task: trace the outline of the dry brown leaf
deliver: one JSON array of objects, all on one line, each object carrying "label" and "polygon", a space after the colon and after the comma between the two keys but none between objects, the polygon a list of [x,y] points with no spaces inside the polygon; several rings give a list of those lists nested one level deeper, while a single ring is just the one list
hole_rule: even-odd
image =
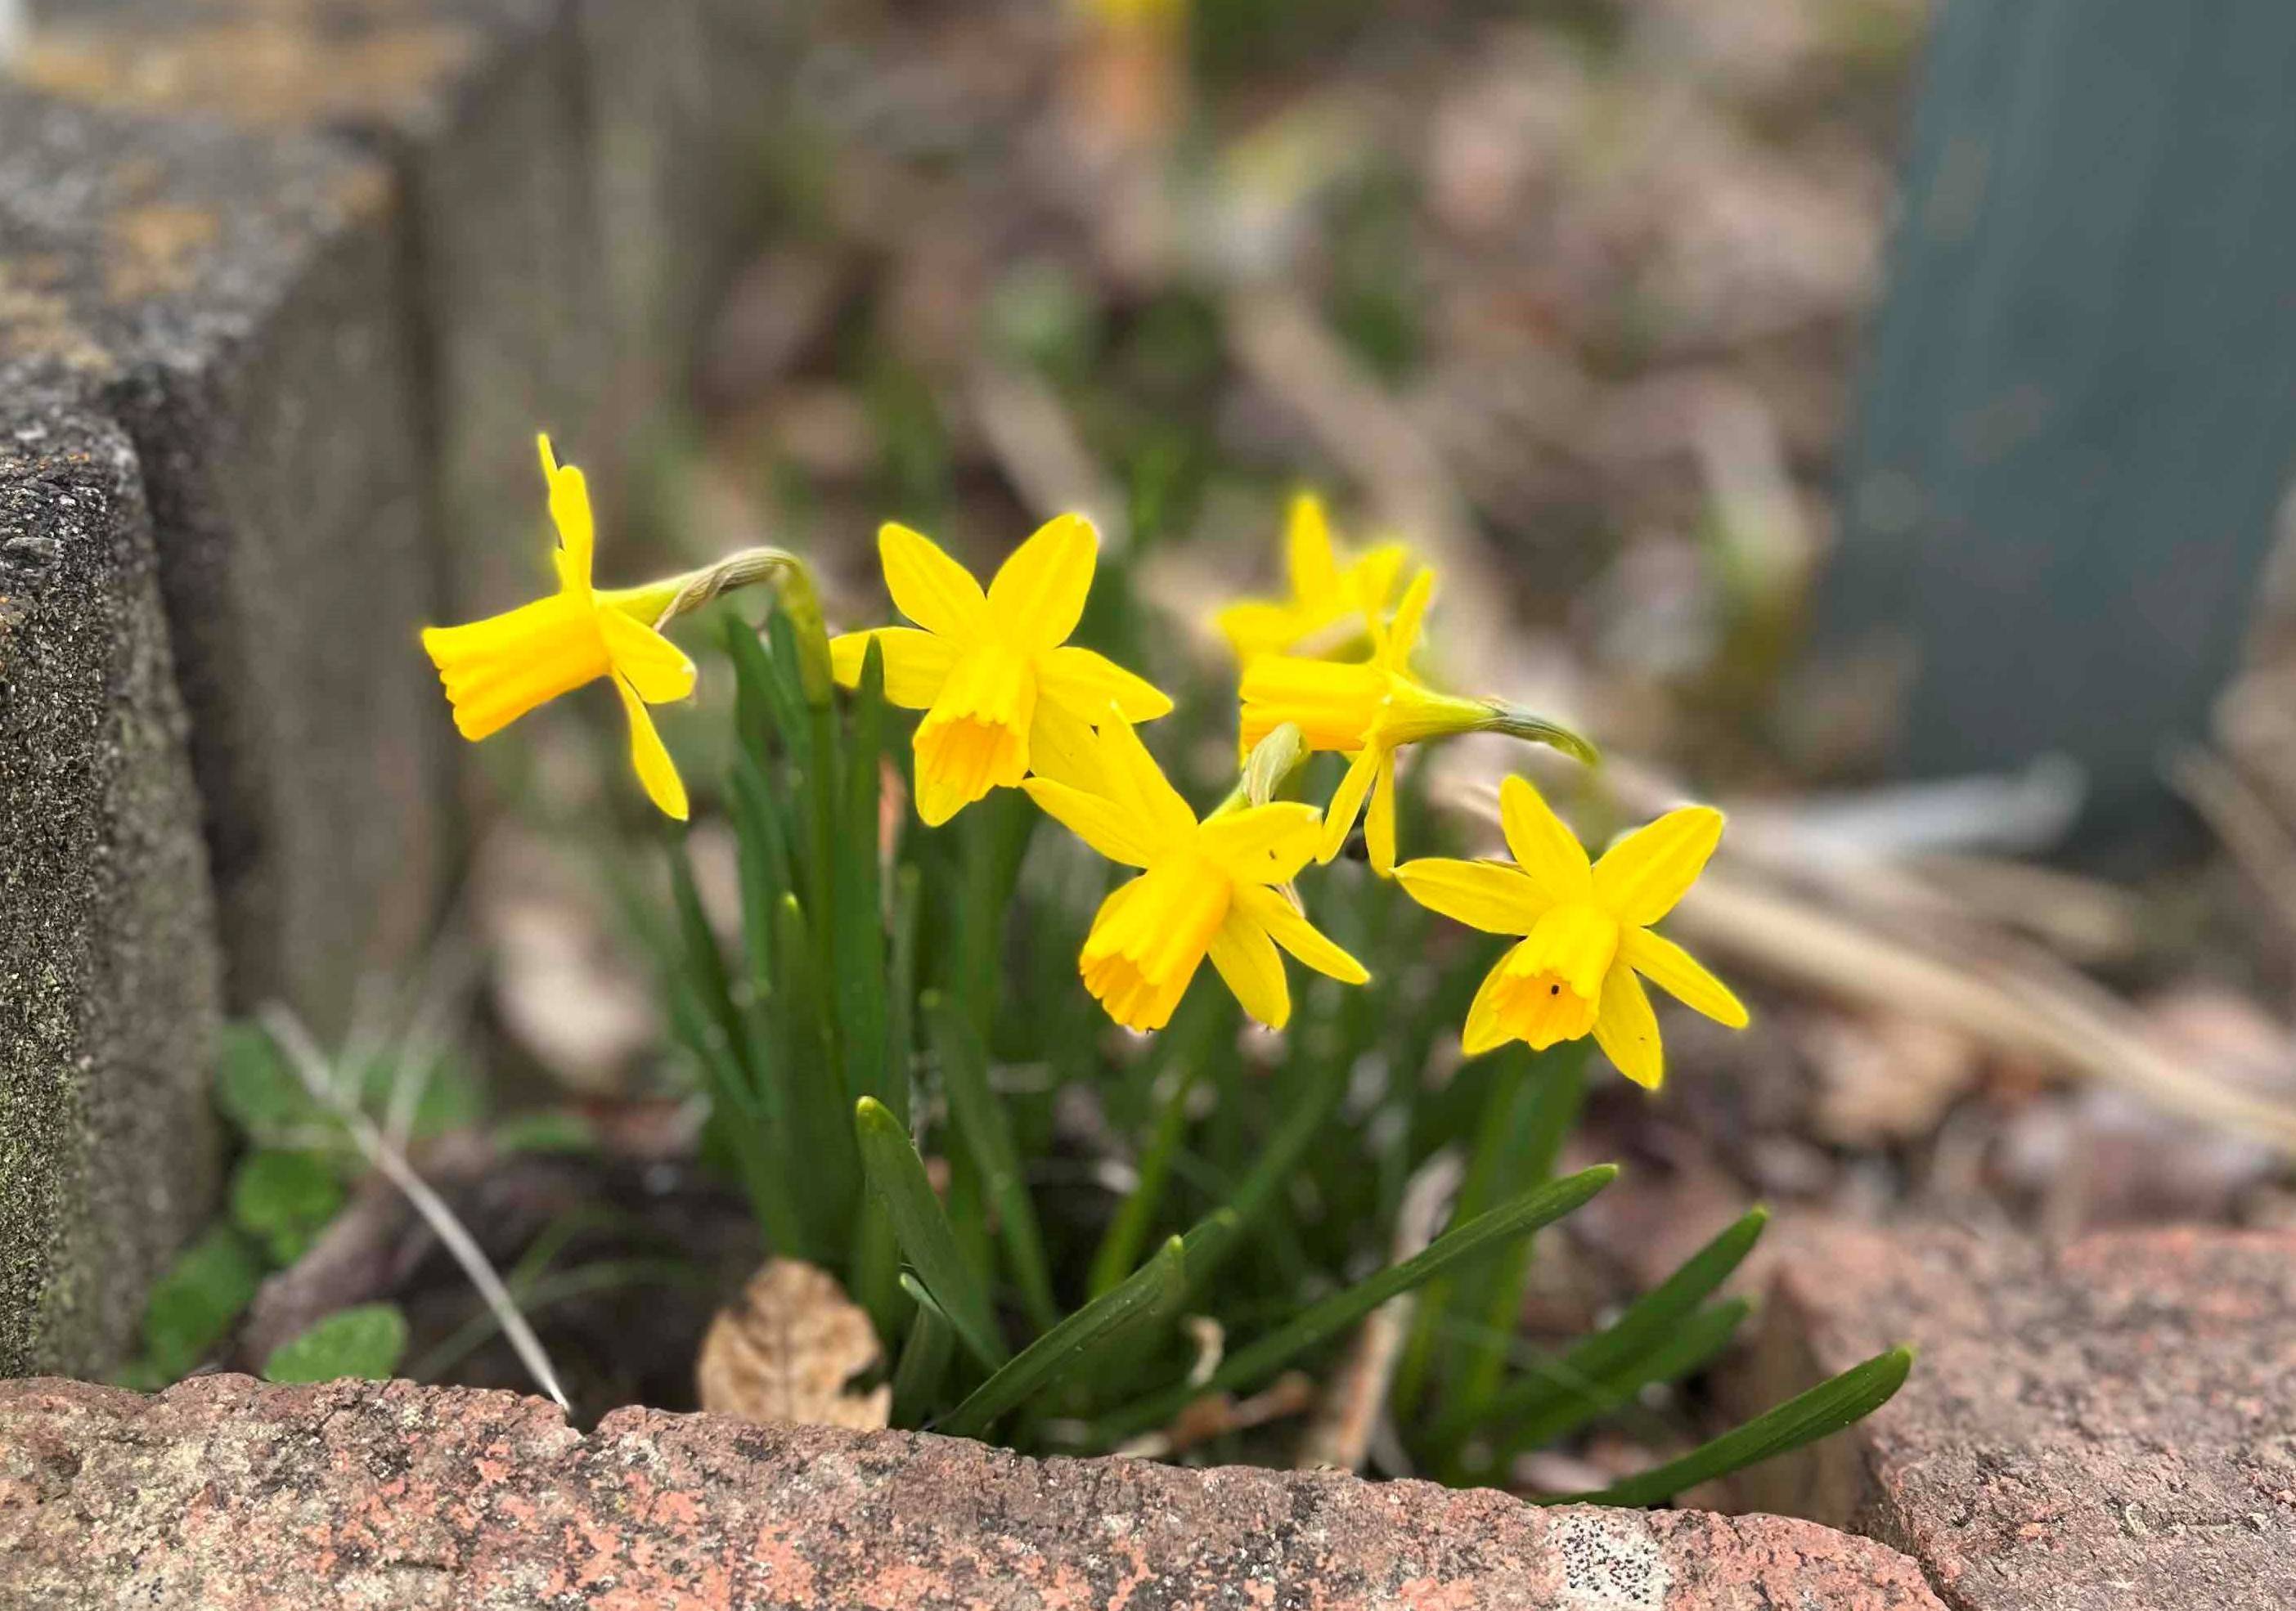
[{"label": "dry brown leaf", "polygon": [[868,1430],[888,1427],[891,1399],[890,1384],[855,1393],[848,1384],[879,1363],[882,1355],[872,1322],[830,1273],[802,1261],[775,1257],[749,1281],[739,1305],[721,1311],[705,1337],[696,1368],[701,1408],[754,1422],[824,1425]]}]

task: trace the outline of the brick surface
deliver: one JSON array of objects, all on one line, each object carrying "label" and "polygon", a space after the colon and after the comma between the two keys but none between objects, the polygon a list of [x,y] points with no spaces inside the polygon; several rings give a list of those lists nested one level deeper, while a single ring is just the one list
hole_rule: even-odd
[{"label": "brick surface", "polygon": [[1777,1263],[1777,1286],[1747,1402],[1790,1390],[1902,1339],[1922,1350],[1910,1381],[1891,1403],[1853,1432],[1740,1479],[1747,1502],[1853,1526],[1914,1554],[1955,1611],[2134,1611],[2138,1607],[2284,1607],[2296,1604],[2296,1235],[2193,1228],[2091,1236],[2062,1249],[1947,1230],[1895,1233],[1850,1227],[1803,1228]]},{"label": "brick surface", "polygon": [[217,1155],[202,1084],[217,1028],[219,966],[207,874],[148,518],[130,445],[111,424],[18,396],[23,413],[0,409],[0,1374],[101,1362],[134,1323],[144,1288],[202,1214],[213,1190]]},{"label": "brick surface", "polygon": [[1872,1542],[1783,1518],[1528,1508],[1500,1494],[1244,1468],[1194,1472],[1127,1460],[1032,1460],[966,1442],[913,1435],[750,1426],[715,1417],[619,1411],[585,1436],[541,1402],[496,1393],[350,1383],[291,1388],[211,1376],[153,1398],[56,1380],[0,1385],[0,1599],[35,1611],[135,1606],[226,1611],[288,1603],[429,1607],[1134,1607],[1287,1606],[1606,1611],[1936,1608],[1912,1565]]}]

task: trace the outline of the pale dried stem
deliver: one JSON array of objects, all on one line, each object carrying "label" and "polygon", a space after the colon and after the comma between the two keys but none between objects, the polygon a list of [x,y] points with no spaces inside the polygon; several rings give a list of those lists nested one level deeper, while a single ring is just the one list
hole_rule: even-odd
[{"label": "pale dried stem", "polygon": [[336,1089],[330,1063],[298,1018],[282,1005],[274,1002],[261,1009],[260,1019],[314,1100],[331,1108],[370,1164],[401,1190],[453,1256],[482,1297],[523,1364],[549,1397],[564,1411],[571,1408],[545,1350],[479,1244],[448,1206],[368,1118]]}]

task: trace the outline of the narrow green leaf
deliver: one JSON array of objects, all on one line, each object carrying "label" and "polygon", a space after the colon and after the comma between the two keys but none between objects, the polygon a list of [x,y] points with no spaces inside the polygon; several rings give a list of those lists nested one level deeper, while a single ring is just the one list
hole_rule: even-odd
[{"label": "narrow green leaf", "polygon": [[1752,1307],[1749,1299],[1733,1298],[1710,1305],[1686,1318],[1662,1343],[1585,1392],[1549,1405],[1491,1441],[1493,1468],[1505,1468],[1518,1452],[1551,1444],[1587,1423],[1631,1402],[1647,1385],[1676,1383],[1697,1371],[1723,1352]]},{"label": "narrow green leaf", "polygon": [[789,1100],[790,1154],[816,1247],[845,1247],[857,1202],[859,1164],[815,969],[815,950],[806,917],[795,895],[789,895],[777,907],[774,953],[778,977],[767,1010],[773,1024],[783,1092]]},{"label": "narrow green leaf", "polygon": [[1005,1113],[988,1085],[987,1052],[966,1014],[937,993],[929,993],[922,1003],[955,1126],[980,1174],[986,1195],[997,1217],[999,1236],[1030,1321],[1041,1331],[1050,1330],[1060,1320],[1039,1225]]},{"label": "narrow green leaf", "polygon": [[1660,1503],[1680,1492],[1799,1448],[1849,1427],[1886,1402],[1904,1383],[1914,1362],[1913,1349],[1901,1346],[1874,1356],[1677,1460],[1624,1480],[1603,1491],[1539,1501],[1543,1503],[1584,1502],[1633,1508]]},{"label": "narrow green leaf", "polygon": [[1095,1298],[1123,1282],[1152,1225],[1175,1155],[1185,1133],[1187,1105],[1204,1060],[1192,1056],[1169,1071],[1170,1088],[1157,1114],[1155,1127],[1137,1162],[1135,1184],[1112,1217],[1091,1262],[1086,1293]]},{"label": "narrow green leaf", "polygon": [[737,1046],[740,1026],[731,980],[722,954],[701,904],[688,855],[682,846],[671,852],[669,864],[684,970],[703,1006],[725,1033],[728,1046]]},{"label": "narrow green leaf", "polygon": [[867,643],[853,716],[834,847],[833,975],[846,1092],[849,1100],[873,1095],[900,1116],[906,1106],[890,1089],[887,1054],[887,957],[879,860],[880,765],[885,710],[882,645],[873,635]]},{"label": "narrow green leaf", "polygon": [[918,942],[921,912],[921,876],[917,866],[905,863],[896,871],[887,1011],[887,1103],[905,1124],[909,1121],[915,1049],[914,1014],[918,994]]},{"label": "narrow green leaf", "polygon": [[1117,1441],[1160,1424],[1199,1394],[1253,1387],[1296,1356],[1358,1321],[1382,1303],[1511,1239],[1529,1233],[1574,1211],[1606,1186],[1617,1174],[1616,1165],[1603,1165],[1530,1190],[1465,1223],[1455,1225],[1420,1253],[1309,1307],[1271,1333],[1230,1356],[1201,1388],[1183,1383],[1140,1402],[1103,1422],[1101,1435]]},{"label": "narrow green leaf", "polygon": [[1155,1256],[1134,1275],[1059,1322],[981,1385],[941,1423],[939,1429],[956,1436],[982,1437],[1001,1416],[1061,1379],[1095,1347],[1132,1325],[1177,1309],[1185,1290],[1185,1250],[1182,1238],[1169,1238]]},{"label": "narrow green leaf", "polygon": [[[1470,1419],[1479,1419],[1502,1380],[1511,1343],[1517,1332],[1536,1239],[1526,1239],[1504,1251],[1478,1279],[1472,1272],[1460,1280],[1457,1288],[1481,1325],[1460,1345],[1449,1367],[1456,1373],[1456,1386],[1447,1386],[1447,1397]],[[1504,1177],[1522,1185],[1553,1178],[1564,1139],[1580,1110],[1588,1042],[1580,1039],[1534,1055],[1502,1140],[1496,1137]]]},{"label": "narrow green leaf", "polygon": [[772,941],[775,910],[783,895],[791,892],[791,873],[783,810],[758,759],[746,751],[736,754],[731,770],[732,819],[736,831],[748,977],[753,992],[769,989],[773,979]]},{"label": "narrow green leaf", "polygon": [[947,1217],[928,1181],[923,1164],[907,1133],[890,1109],[873,1098],[864,1097],[856,1105],[856,1131],[864,1167],[872,1188],[884,1203],[901,1249],[926,1289],[939,1304],[969,1351],[991,1370],[1002,1367],[1011,1356],[998,1335],[989,1298],[964,1260]]},{"label": "narrow green leaf", "polygon": [[[712,1100],[711,1124],[728,1148],[752,1208],[771,1246],[795,1257],[813,1258],[817,1251],[800,1203],[791,1190],[788,1133],[748,1081],[748,1073],[726,1040],[723,1030],[701,1006],[689,981],[678,977],[669,981],[668,993],[672,1030],[694,1058]],[[763,1010],[763,1002],[752,1003],[752,1012]]]},{"label": "narrow green leaf", "polygon": [[898,1427],[916,1427],[924,1424],[946,1379],[955,1340],[955,1331],[939,1304],[914,1275],[905,1272],[899,1277],[901,1289],[914,1301],[913,1319],[894,1370],[891,1423]]},{"label": "narrow green leaf", "polygon": [[330,1314],[297,1337],[274,1349],[263,1363],[262,1375],[274,1383],[317,1383],[348,1378],[378,1380],[390,1378],[403,1359],[408,1341],[408,1326],[404,1314],[395,1304],[377,1303],[349,1307]]},{"label": "narrow green leaf", "polygon": [[1513,1423],[1543,1412],[1551,1405],[1593,1388],[1658,1345],[1734,1271],[1758,1241],[1768,1220],[1767,1207],[1757,1206],[1718,1234],[1606,1329],[1578,1343],[1551,1366],[1520,1379],[1492,1396],[1473,1419],[1455,1410],[1447,1413],[1430,1434],[1439,1443],[1463,1434],[1479,1421]]}]

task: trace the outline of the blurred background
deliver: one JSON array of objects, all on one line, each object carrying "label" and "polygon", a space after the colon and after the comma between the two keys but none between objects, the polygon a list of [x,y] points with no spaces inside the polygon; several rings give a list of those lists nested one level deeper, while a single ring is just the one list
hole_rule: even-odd
[{"label": "blurred background", "polygon": [[[760,164],[761,244],[726,284],[680,396],[620,445],[561,440],[569,459],[629,461],[604,579],[773,542],[819,565],[837,625],[882,621],[873,533],[889,518],[929,532],[982,575],[1044,517],[1080,507],[1101,527],[1103,596],[1140,601],[1086,634],[1185,698],[1162,758],[1200,802],[1232,778],[1234,670],[1208,619],[1226,598],[1280,593],[1283,511],[1297,490],[1320,489],[1347,546],[1399,539],[1441,574],[1430,672],[1562,718],[1603,745],[1602,773],[1538,774],[1590,830],[1637,822],[1690,795],[1733,813],[1724,852],[1676,928],[1756,1009],[1743,1034],[1668,1012],[1673,1078],[1660,1100],[1603,1079],[1572,1152],[1634,1165],[1536,1272],[1556,1332],[1652,1282],[1752,1198],[1815,1214],[2047,1231],[2172,1220],[2296,1224],[2296,828],[2291,572],[2275,555],[2296,431],[2296,240],[2284,206],[2296,148],[2296,7],[1923,0],[1005,0],[824,6],[800,34]],[[473,1003],[504,1106],[572,1097],[639,1156],[683,1157],[676,1068],[597,824],[647,825],[600,702],[545,710],[481,756],[511,811],[484,831],[432,994]],[[731,676],[701,652],[704,697],[663,723],[689,779],[723,775]],[[1464,806],[1525,751],[1466,740],[1424,759],[1427,798]],[[702,902],[730,935],[740,908],[731,830],[705,808],[690,839]],[[1562,1489],[1644,1461],[1646,1450],[1590,1448],[1533,1484]],[[674,1402],[683,1382],[624,1389]]]}]

